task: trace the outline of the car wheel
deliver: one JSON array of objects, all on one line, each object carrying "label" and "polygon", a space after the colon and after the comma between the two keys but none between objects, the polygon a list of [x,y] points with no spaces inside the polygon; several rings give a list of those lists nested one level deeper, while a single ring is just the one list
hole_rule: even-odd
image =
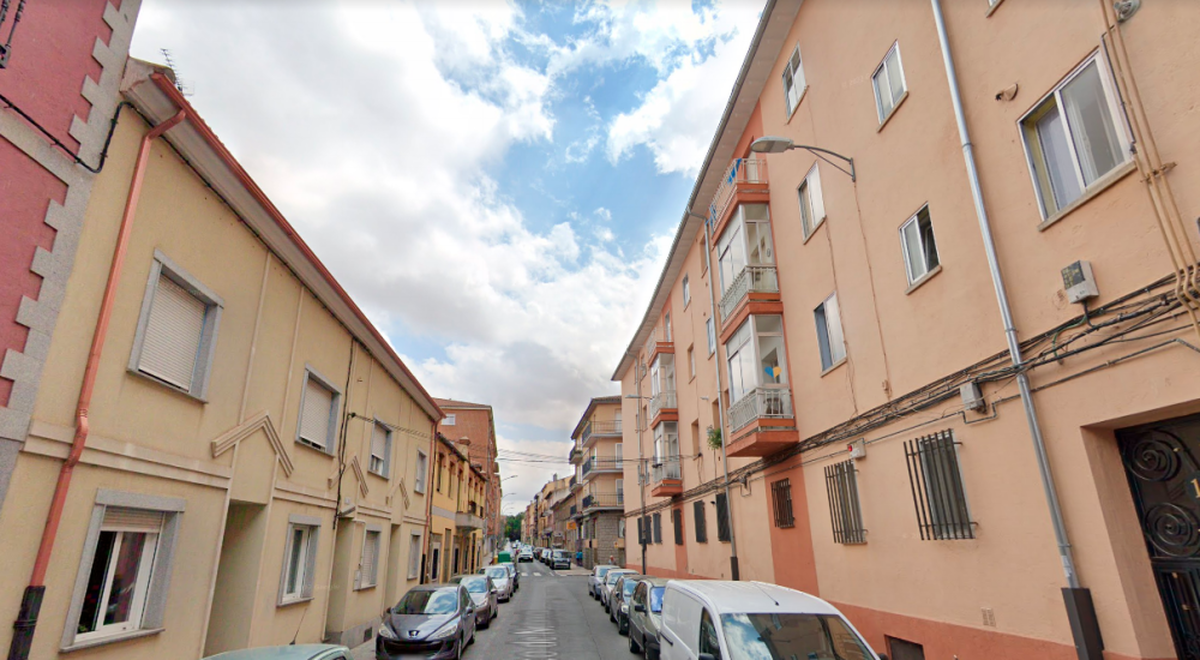
[{"label": "car wheel", "polygon": [[634,637],[631,630],[628,636],[628,646],[630,653],[637,654],[641,654],[643,649],[639,646]]},{"label": "car wheel", "polygon": [[460,638],[459,642],[457,645],[455,655],[456,660],[461,660],[465,643],[465,636]]},{"label": "car wheel", "polygon": [[628,619],[624,617],[620,617],[618,620],[618,631],[620,635],[629,635],[629,626]]}]

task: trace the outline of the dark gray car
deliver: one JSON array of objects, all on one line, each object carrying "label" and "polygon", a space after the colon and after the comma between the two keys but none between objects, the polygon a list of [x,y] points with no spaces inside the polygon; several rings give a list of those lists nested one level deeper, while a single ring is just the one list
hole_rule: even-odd
[{"label": "dark gray car", "polygon": [[667,580],[660,578],[643,578],[637,582],[630,603],[628,618],[629,651],[633,653],[643,653],[647,659],[654,660],[659,657],[659,643],[658,632],[661,626],[661,614],[663,597]]},{"label": "dark gray car", "polygon": [[451,579],[451,584],[460,584],[466,588],[474,604],[477,629],[486,629],[498,614],[498,590],[492,579],[486,575],[465,574],[456,576]]},{"label": "dark gray car", "polygon": [[633,574],[626,574],[617,579],[612,592],[612,604],[609,609],[610,621],[617,624],[619,634],[627,634],[628,616],[630,609],[630,599],[638,580],[648,576]]},{"label": "dark gray car", "polygon": [[414,587],[403,596],[397,605],[386,612],[376,640],[376,660],[389,660],[416,655],[432,660],[461,659],[465,647],[474,641],[476,629],[476,615],[474,602],[464,585],[431,584]]}]

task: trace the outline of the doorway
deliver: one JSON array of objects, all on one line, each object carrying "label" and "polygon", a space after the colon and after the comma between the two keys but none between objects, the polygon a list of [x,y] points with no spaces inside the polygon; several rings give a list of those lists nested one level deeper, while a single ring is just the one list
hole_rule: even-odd
[{"label": "doorway", "polygon": [[229,505],[214,590],[204,652],[206,656],[230,650],[246,648],[250,641],[252,615],[260,569],[260,562],[267,529],[267,507],[260,504],[232,501]]},{"label": "doorway", "polygon": [[435,583],[440,582],[440,563],[441,539],[440,535],[434,534],[431,542],[430,559],[429,563],[430,571],[430,582]]},{"label": "doorway", "polygon": [[1152,569],[1180,660],[1200,660],[1200,651],[1193,640],[1200,638],[1200,414],[1116,431],[1122,458],[1149,555]]}]

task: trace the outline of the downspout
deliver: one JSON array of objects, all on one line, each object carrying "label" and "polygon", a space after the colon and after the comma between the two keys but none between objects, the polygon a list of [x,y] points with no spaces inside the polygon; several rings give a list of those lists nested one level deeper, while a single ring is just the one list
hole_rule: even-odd
[{"label": "downspout", "polygon": [[1081,660],[1100,660],[1102,646],[1089,591],[1081,588],[1071,550],[1058,496],[1020,347],[987,213],[958,85],[958,80],[941,7],[940,0],[931,0],[932,7],[974,205],[1011,359],[1017,373],[1018,387],[1035,453],[1067,586],[1063,591],[1078,655]]},{"label": "downspout", "polygon": [[423,545],[423,560],[421,564],[421,574],[419,578],[419,584],[427,583],[429,554],[431,543],[432,528],[431,519],[433,493],[430,487],[433,481],[432,476],[432,470],[435,465],[438,420],[431,420],[431,442],[427,458],[425,492],[426,503],[425,516],[425,537]]},{"label": "downspout", "polygon": [[79,462],[89,434],[89,410],[99,364],[115,300],[116,290],[123,268],[152,142],[186,118],[186,112],[181,109],[175,116],[160,123],[143,136],[136,161],[106,285],[81,386],[76,412],[76,428],[70,452],[61,467],[29,583],[23,595],[8,656],[8,660],[26,660],[29,655],[45,590],[45,577],[69,490],[74,468]]},{"label": "downspout", "polygon": [[[733,520],[730,492],[728,459],[724,417],[725,413],[721,387],[720,350],[714,350],[714,365],[717,387],[718,421],[722,436],[722,459],[724,474],[724,487],[726,498],[726,516],[729,529],[731,546],[730,566],[732,579],[736,581],[740,580],[739,562],[737,552],[736,537]],[[689,212],[688,214],[702,219],[705,227],[705,261],[709,276],[710,308],[710,318],[713,324],[714,342],[717,331],[715,309],[715,280],[711,263],[711,254],[712,248],[710,226],[707,218]]]},{"label": "downspout", "polygon": [[642,575],[649,575],[647,565],[647,538],[650,532],[644,528],[646,500],[645,491],[645,485],[649,478],[649,467],[644,457],[643,425],[647,421],[643,419],[642,408],[641,382],[643,375],[643,370],[640,358],[635,357],[634,368],[636,401],[635,418],[637,433],[638,457],[638,476],[641,511],[637,521],[642,560]]}]

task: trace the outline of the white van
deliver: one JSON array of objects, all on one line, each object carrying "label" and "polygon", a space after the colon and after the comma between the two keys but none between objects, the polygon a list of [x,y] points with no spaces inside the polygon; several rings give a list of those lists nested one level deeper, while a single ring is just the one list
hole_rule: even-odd
[{"label": "white van", "polygon": [[660,637],[662,660],[873,660],[887,660],[886,656],[875,654],[857,631],[835,607],[817,597],[776,585],[758,582],[672,580],[667,583],[663,601]]}]

